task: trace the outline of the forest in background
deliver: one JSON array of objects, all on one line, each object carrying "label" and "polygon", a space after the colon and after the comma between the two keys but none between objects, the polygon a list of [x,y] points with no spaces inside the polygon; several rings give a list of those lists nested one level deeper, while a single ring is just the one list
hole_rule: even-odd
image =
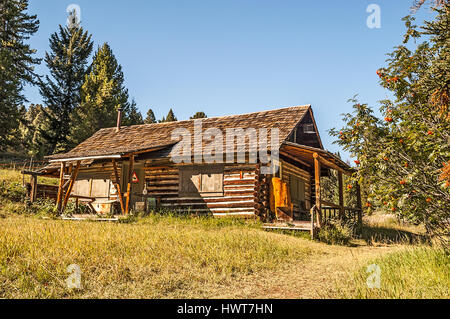
[{"label": "forest in background", "polygon": [[[117,112],[121,107],[123,126],[161,122],[178,121],[172,109],[160,120],[156,120],[153,110],[149,107],[145,117],[141,114],[137,105],[124,84],[124,75],[121,67],[108,43],[99,44],[94,52],[94,37],[81,26],[79,19],[75,10],[69,13],[69,23],[65,26],[59,25],[58,29],[49,37],[49,48],[43,59],[36,58],[36,52],[27,42],[39,29],[38,16],[28,13],[28,0],[20,0],[16,1],[0,0],[0,38],[1,42],[0,59],[0,157],[3,162],[14,159],[27,158],[42,160],[44,156],[67,151],[86,139],[102,128],[116,126]],[[44,104],[37,104],[27,100],[23,92],[25,84],[38,86]],[[43,62],[47,68],[47,75],[36,74],[35,66]],[[197,112],[190,118],[205,118],[204,112]]]}]

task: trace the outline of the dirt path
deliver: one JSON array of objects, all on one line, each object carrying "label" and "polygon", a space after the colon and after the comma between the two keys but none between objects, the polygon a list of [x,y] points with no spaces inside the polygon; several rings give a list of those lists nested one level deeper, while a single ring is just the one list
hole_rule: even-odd
[{"label": "dirt path", "polygon": [[281,268],[276,272],[259,273],[259,274],[246,277],[238,281],[234,290],[228,286],[218,290],[219,296],[215,297],[232,298],[323,298],[337,296],[336,289],[339,284],[344,284],[345,280],[349,278],[353,271],[360,267],[372,259],[403,248],[405,246],[380,246],[376,247],[370,246],[345,247],[339,246],[331,246],[319,243],[315,243],[318,252],[314,254],[309,259]]}]

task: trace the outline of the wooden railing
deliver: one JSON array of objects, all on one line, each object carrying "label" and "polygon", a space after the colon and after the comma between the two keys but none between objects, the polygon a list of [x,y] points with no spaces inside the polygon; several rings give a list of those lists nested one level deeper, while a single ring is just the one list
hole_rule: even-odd
[{"label": "wooden railing", "polygon": [[[313,207],[310,212],[311,216],[312,238],[314,234],[313,232],[314,224],[317,219],[318,228],[328,221],[337,220],[341,220],[346,222],[351,221],[355,222],[358,226],[356,230],[358,233],[362,233],[362,211],[360,208],[348,207],[341,207],[333,203],[325,201],[321,201],[322,205],[320,209],[315,205]],[[316,215],[317,217],[312,216]]]},{"label": "wooden railing", "polygon": [[324,222],[328,220],[338,219],[340,214],[340,209],[341,208],[321,206],[322,221]]}]

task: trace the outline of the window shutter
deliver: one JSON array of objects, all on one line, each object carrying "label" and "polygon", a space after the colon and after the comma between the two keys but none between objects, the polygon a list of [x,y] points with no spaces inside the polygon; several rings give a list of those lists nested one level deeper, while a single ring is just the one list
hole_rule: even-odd
[{"label": "window shutter", "polygon": [[208,194],[212,194],[219,193],[223,192],[223,166],[192,166],[184,167],[180,168],[180,194],[185,195],[198,195],[203,193]]},{"label": "window shutter", "polygon": [[208,170],[205,167],[204,171],[201,176],[201,191],[204,192],[222,192],[223,190],[223,172],[220,168],[216,168]]}]

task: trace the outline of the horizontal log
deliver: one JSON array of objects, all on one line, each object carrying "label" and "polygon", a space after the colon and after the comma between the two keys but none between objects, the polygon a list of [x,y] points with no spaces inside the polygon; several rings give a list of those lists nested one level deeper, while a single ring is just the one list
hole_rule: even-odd
[{"label": "horizontal log", "polygon": [[151,164],[147,162],[145,164],[145,168],[149,170],[165,170],[174,169],[174,166],[172,165],[157,165]]},{"label": "horizontal log", "polygon": [[225,209],[232,208],[249,207],[253,207],[254,203],[250,201],[251,202],[245,202],[227,203],[226,204],[220,203],[207,203],[207,207],[210,208],[221,208]]},{"label": "horizontal log", "polygon": [[177,186],[178,188],[179,182],[178,180],[164,180],[162,181],[147,181],[147,187],[156,186],[154,187],[163,186]]},{"label": "horizontal log", "polygon": [[207,203],[234,202],[250,201],[254,199],[253,198],[252,196],[225,196],[221,197],[213,197],[215,198],[206,197],[200,198],[202,197],[193,197],[171,198],[162,198],[161,201],[164,202],[175,202],[180,203],[195,202],[195,201]]},{"label": "horizontal log", "polygon": [[237,187],[242,187],[253,188],[255,187],[255,183],[252,183],[248,181],[243,182],[241,181],[224,181],[223,184],[224,187],[230,187],[228,188]]},{"label": "horizontal log", "polygon": [[173,173],[175,174],[147,174],[145,175],[146,179],[153,179],[157,180],[164,179],[177,179],[179,178],[179,174],[177,173]]},{"label": "horizontal log", "polygon": [[178,191],[179,187],[177,186],[167,186],[161,185],[161,187],[154,187],[156,186],[147,187],[147,191],[149,192],[154,191]]},{"label": "horizontal log", "polygon": [[[239,180],[241,175],[240,172],[232,173],[228,172],[224,172],[224,177],[227,178],[239,178]],[[252,172],[242,172],[243,174],[242,173],[243,178],[253,178],[257,175]]]},{"label": "horizontal log", "polygon": [[253,192],[251,191],[225,191],[224,194],[226,196],[252,196],[253,194]]},{"label": "horizontal log", "polygon": [[232,208],[228,209],[216,208],[211,208],[213,209],[209,209],[214,213],[229,213],[250,212],[254,213],[254,208]]},{"label": "horizontal log", "polygon": [[217,209],[229,210],[234,209],[246,209],[249,207],[253,207],[254,203],[252,202],[246,202],[224,203],[198,203],[194,202],[188,203],[176,203],[178,202],[170,203],[165,202],[160,204],[161,207],[171,208],[186,207],[190,207],[194,209],[200,208]]},{"label": "horizontal log", "polygon": [[179,195],[178,192],[161,192],[157,190],[153,191],[149,191],[147,195],[149,197],[177,197]]}]

